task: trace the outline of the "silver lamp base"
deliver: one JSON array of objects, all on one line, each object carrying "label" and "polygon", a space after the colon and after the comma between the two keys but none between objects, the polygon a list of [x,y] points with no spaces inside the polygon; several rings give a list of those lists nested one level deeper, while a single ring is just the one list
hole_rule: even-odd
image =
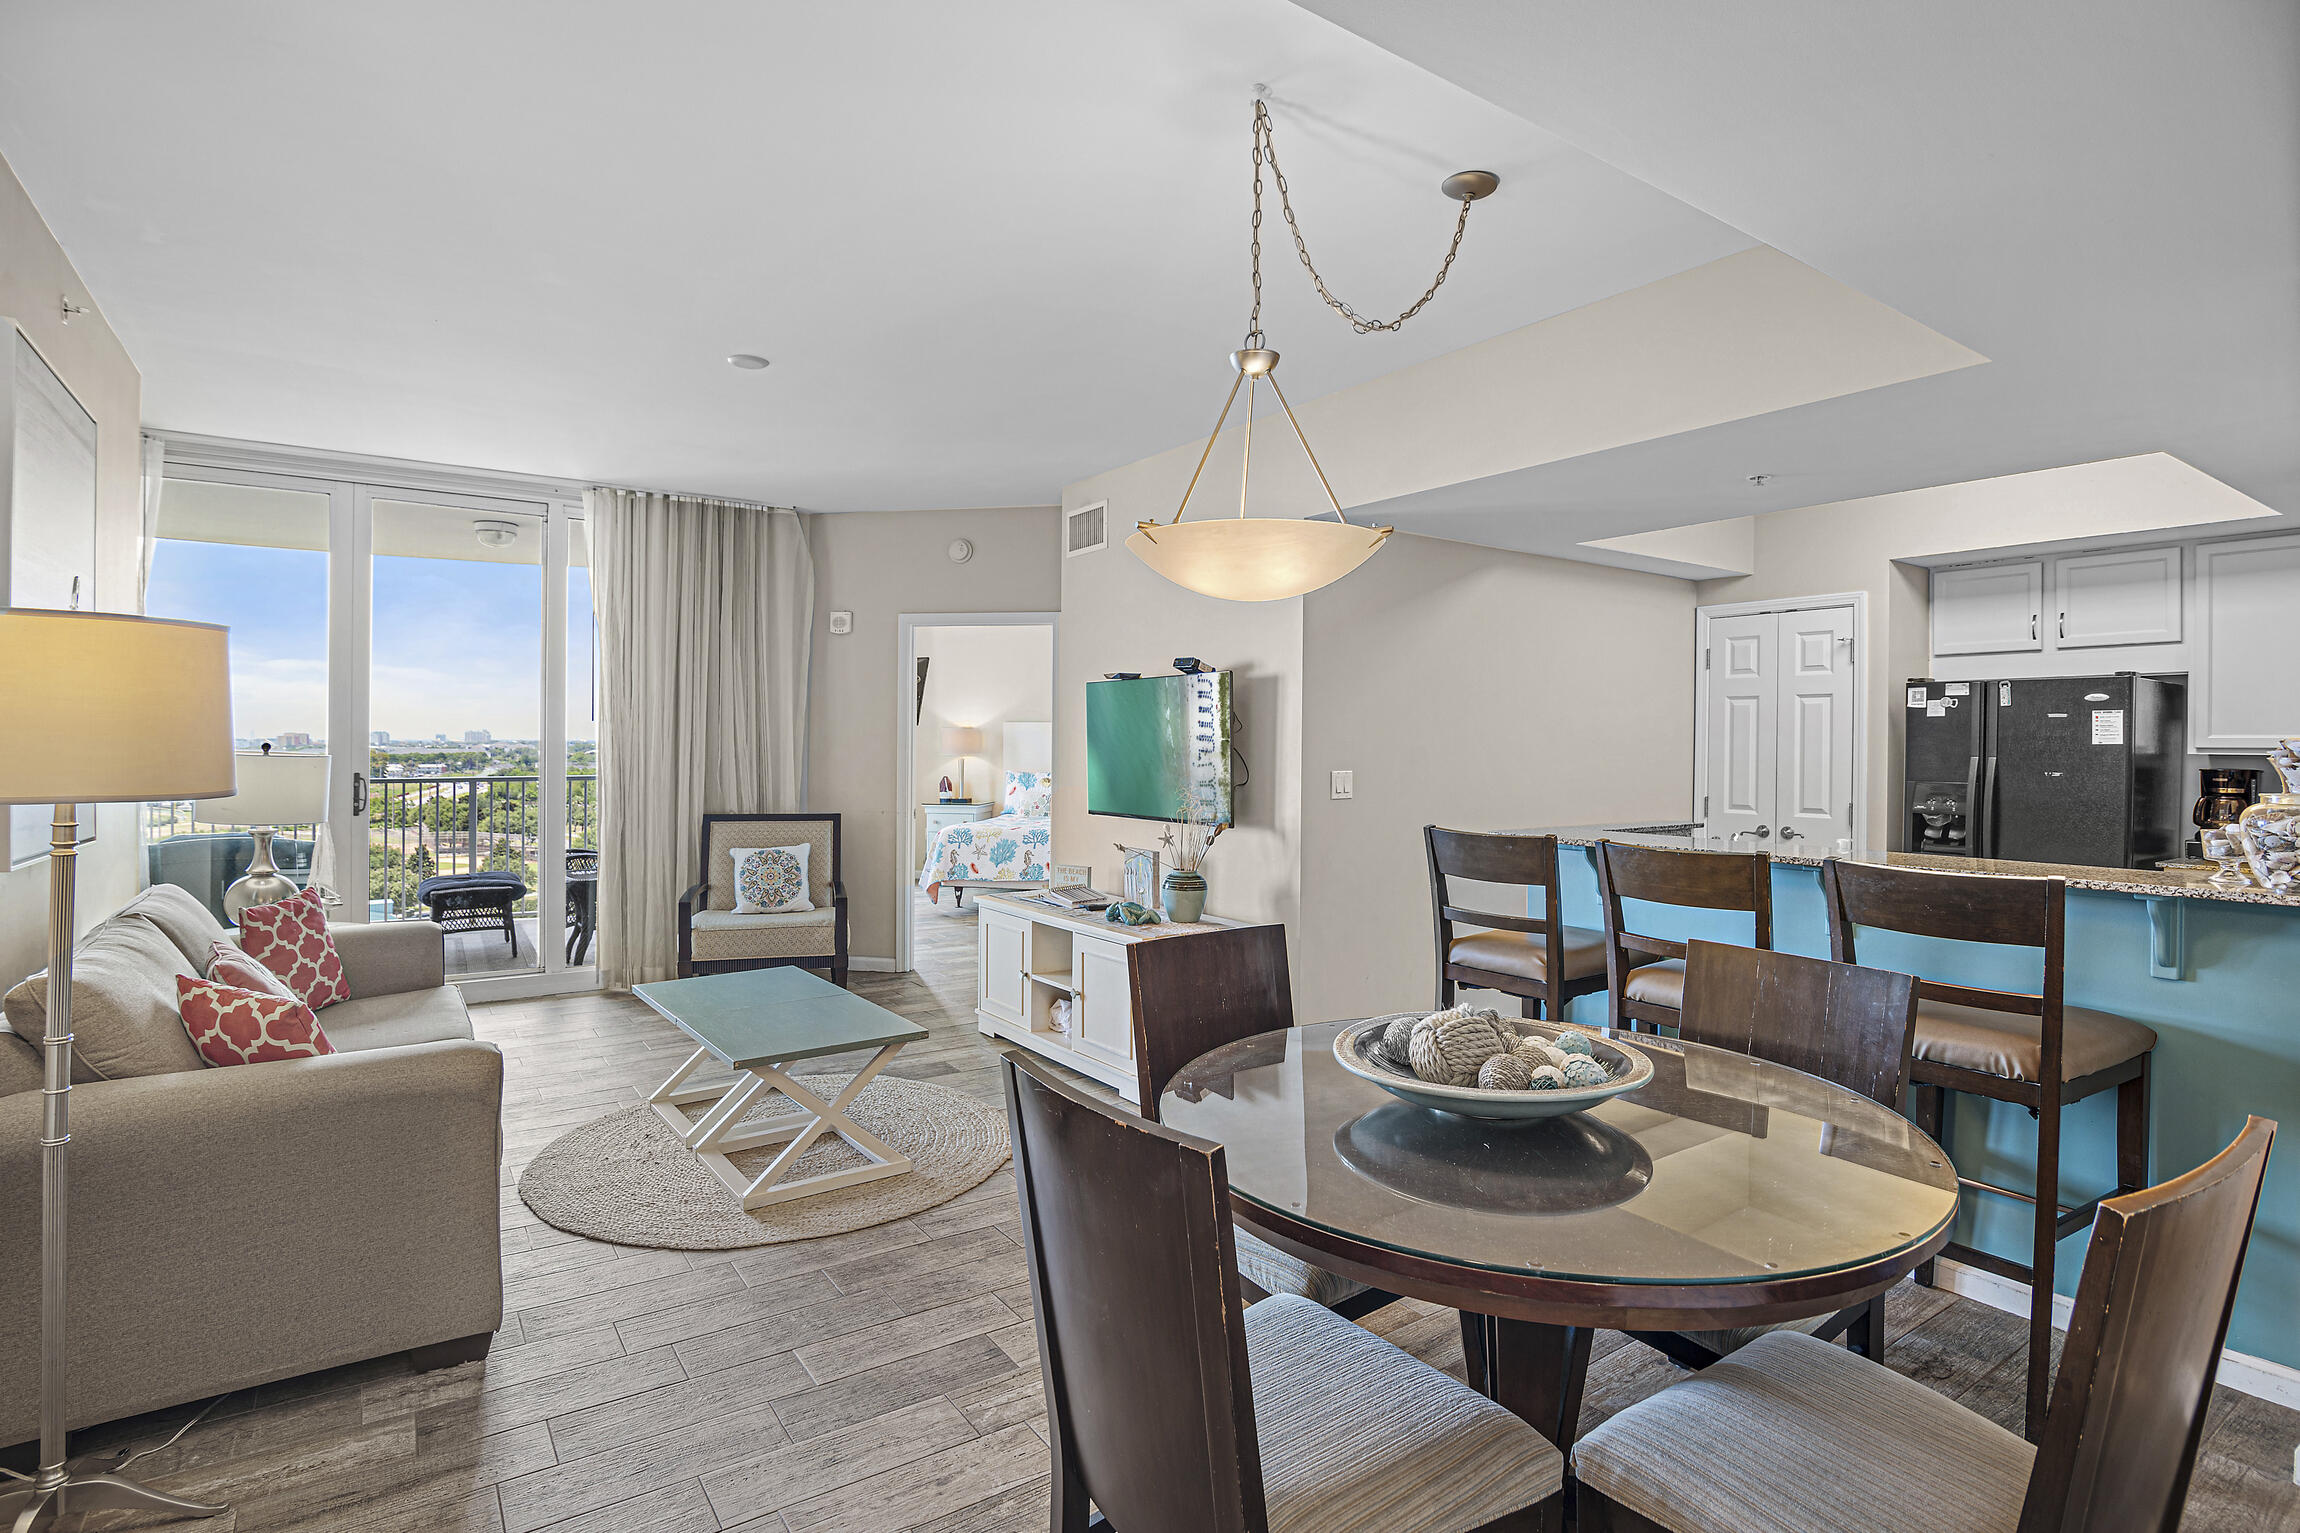
[{"label": "silver lamp base", "polygon": [[222,897],[222,905],[227,921],[236,926],[243,911],[250,907],[279,902],[298,893],[298,887],[272,864],[271,844],[275,828],[257,828],[252,831],[255,844],[250,865],[246,873],[227,888]]}]

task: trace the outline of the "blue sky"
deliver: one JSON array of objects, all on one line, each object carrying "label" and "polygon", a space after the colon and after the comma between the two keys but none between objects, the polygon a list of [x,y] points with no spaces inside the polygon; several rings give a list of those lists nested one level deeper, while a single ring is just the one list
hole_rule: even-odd
[{"label": "blue sky", "polygon": [[[370,727],[405,739],[486,729],[499,738],[526,739],[540,736],[541,571],[535,566],[382,556],[374,561]],[[150,615],[223,623],[230,628],[235,734],[246,739],[297,730],[326,735],[326,557],[325,553],[163,539],[156,552],[147,601]],[[590,600],[588,568],[569,571],[567,733],[572,740],[596,738],[592,720]]]}]

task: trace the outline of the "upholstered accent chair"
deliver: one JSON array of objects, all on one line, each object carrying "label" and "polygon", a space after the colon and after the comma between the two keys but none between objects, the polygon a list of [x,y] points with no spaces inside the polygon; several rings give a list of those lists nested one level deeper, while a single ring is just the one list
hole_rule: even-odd
[{"label": "upholstered accent chair", "polygon": [[[826,970],[834,984],[846,986],[849,966],[847,896],[841,880],[841,817],[834,813],[705,814],[702,825],[698,882],[681,896],[677,914],[680,977],[779,966],[799,966]],[[808,869],[812,910],[769,914],[737,914],[731,853],[738,849],[795,845],[809,843]]]}]

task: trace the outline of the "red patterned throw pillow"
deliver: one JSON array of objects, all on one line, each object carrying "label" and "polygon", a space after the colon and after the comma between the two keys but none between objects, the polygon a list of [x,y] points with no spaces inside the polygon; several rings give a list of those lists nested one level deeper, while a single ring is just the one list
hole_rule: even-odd
[{"label": "red patterned throw pillow", "polygon": [[250,907],[240,914],[240,946],[249,957],[280,979],[314,1011],[352,997],[334,941],[327,928],[322,901],[314,891],[306,889],[281,902]]},{"label": "red patterned throw pillow", "polygon": [[219,940],[212,943],[206,978],[221,985],[300,1002],[300,998],[275,975],[230,941]]},{"label": "red patterned throw pillow", "polygon": [[309,1007],[294,999],[178,974],[179,1011],[188,1034],[204,1060],[214,1067],[332,1054],[336,1052]]}]

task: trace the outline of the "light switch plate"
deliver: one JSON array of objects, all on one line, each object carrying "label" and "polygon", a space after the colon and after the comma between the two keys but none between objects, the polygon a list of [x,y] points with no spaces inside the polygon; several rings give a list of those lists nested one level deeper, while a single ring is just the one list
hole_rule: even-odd
[{"label": "light switch plate", "polygon": [[1346,800],[1354,798],[1354,771],[1346,770],[1336,770],[1331,773],[1331,797],[1336,800]]},{"label": "light switch plate", "polygon": [[829,622],[829,632],[834,635],[845,635],[851,633],[853,625],[853,615],[851,611],[838,610],[830,613]]}]

